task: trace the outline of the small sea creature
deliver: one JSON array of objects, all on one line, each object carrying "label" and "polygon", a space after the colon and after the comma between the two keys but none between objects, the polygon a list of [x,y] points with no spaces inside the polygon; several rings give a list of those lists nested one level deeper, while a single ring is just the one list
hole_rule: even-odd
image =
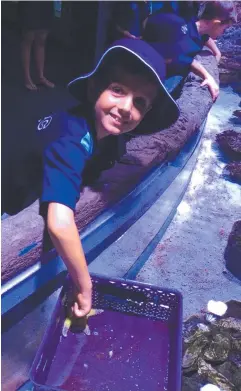
[{"label": "small sea creature", "polygon": [[206,321],[208,321],[210,323],[214,323],[217,319],[217,317],[215,315],[208,313],[206,315]]},{"label": "small sea creature", "polygon": [[96,309],[91,309],[91,310],[87,316],[81,318],[77,318],[72,316],[71,318],[68,317],[65,319],[62,331],[62,334],[65,338],[71,326],[74,330],[80,332],[82,332],[89,336],[91,333],[90,329],[87,323],[88,322],[88,318],[99,314],[103,312],[104,312],[104,310]]},{"label": "small sea creature", "polygon": [[67,337],[68,332],[71,326],[72,320],[70,318],[66,318],[64,322],[64,324],[62,330],[62,335],[65,337]]}]

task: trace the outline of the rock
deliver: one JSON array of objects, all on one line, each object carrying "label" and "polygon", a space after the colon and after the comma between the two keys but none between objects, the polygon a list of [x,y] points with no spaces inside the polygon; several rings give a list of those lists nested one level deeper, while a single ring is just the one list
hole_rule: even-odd
[{"label": "rock", "polygon": [[183,377],[182,380],[182,391],[199,391],[200,389],[200,384],[196,378],[190,377]]},{"label": "rock", "polygon": [[228,176],[235,181],[237,181],[239,184],[241,181],[241,162],[233,162],[226,165],[223,171],[223,174],[226,176]]},{"label": "rock", "polygon": [[234,318],[230,317],[231,318],[222,319],[217,322],[217,327],[220,327],[218,328],[229,330],[229,332],[233,331],[240,332],[241,334],[241,319]]},{"label": "rock", "polygon": [[209,338],[203,333],[202,334],[198,336],[194,342],[186,349],[183,359],[182,365],[184,373],[189,373],[187,372],[195,371],[197,368],[197,363],[198,359],[202,354],[203,350],[205,349],[209,342]]},{"label": "rock", "polygon": [[223,152],[227,154],[232,160],[241,160],[241,133],[237,132],[233,130],[226,130],[226,131],[216,135],[216,140]]},{"label": "rock", "polygon": [[190,343],[189,339],[193,336],[192,335],[200,328],[198,326],[203,319],[199,316],[198,315],[194,315],[190,317],[184,322],[183,329],[183,334],[184,342],[186,343]]},{"label": "rock", "polygon": [[[210,334],[210,329],[208,326],[204,325],[199,321],[195,329],[191,330],[188,335],[184,336],[184,344],[188,346],[189,345],[191,344],[202,335],[206,335]],[[203,328],[204,326],[204,330]]]},{"label": "rock", "polygon": [[213,362],[222,362],[226,360],[227,360],[230,351],[231,345],[230,338],[222,334],[215,334],[211,343],[206,348],[204,352],[203,358],[208,361]]},{"label": "rock", "polygon": [[228,270],[241,280],[241,220],[237,220],[239,221],[236,221],[229,236],[228,242],[227,246],[225,250],[224,257],[226,261],[226,266]]},{"label": "rock", "polygon": [[184,322],[184,341],[183,374],[182,391],[191,391],[195,390],[200,391],[204,385],[210,384],[215,385],[223,391],[241,391],[241,301],[231,300],[226,303],[228,309],[223,316],[217,317],[215,323],[207,324],[204,314],[192,316]]},{"label": "rock", "polygon": [[203,359],[199,359],[198,362],[198,373],[204,381],[208,382],[212,384],[216,385],[221,388],[222,391],[235,391],[235,387],[233,383],[215,369],[209,364],[204,361]]},{"label": "rock", "polygon": [[218,40],[218,45],[221,52],[222,56],[219,66],[220,74],[220,81],[224,83],[237,82],[241,80],[241,27],[241,2],[235,2],[237,10],[238,18],[238,22],[228,29],[226,31]]},{"label": "rock", "polygon": [[227,311],[225,315],[225,317],[232,317],[234,318],[241,319],[241,301],[231,300],[226,303],[228,307]]},{"label": "rock", "polygon": [[229,357],[229,361],[236,365],[239,369],[241,372],[241,352],[234,351],[236,352],[232,352]]},{"label": "rock", "polygon": [[217,367],[216,368],[217,370],[231,382],[233,383],[236,388],[236,390],[240,390],[241,388],[241,369],[232,362],[230,361],[228,361]]},{"label": "rock", "polygon": [[237,370],[237,366],[233,363],[230,361],[228,361],[216,367],[216,370],[219,372],[231,382],[233,381],[233,376]]},{"label": "rock", "polygon": [[241,118],[241,110],[235,110],[233,113],[233,115],[239,118]]}]

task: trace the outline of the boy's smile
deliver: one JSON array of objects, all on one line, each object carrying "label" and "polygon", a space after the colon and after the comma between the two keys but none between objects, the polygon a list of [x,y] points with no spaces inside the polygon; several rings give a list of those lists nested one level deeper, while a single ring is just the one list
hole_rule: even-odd
[{"label": "boy's smile", "polygon": [[130,74],[117,72],[115,79],[115,81],[111,82],[108,87],[103,90],[98,97],[95,104],[95,117],[97,134],[97,138],[100,139],[109,135],[118,135],[129,132],[136,128],[146,114],[150,110],[158,91],[158,86],[151,82],[147,81],[144,77]]}]

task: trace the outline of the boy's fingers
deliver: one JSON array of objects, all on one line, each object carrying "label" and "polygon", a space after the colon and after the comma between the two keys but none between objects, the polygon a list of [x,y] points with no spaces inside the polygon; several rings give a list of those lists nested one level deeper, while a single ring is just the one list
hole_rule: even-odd
[{"label": "boy's fingers", "polygon": [[205,86],[207,84],[207,80],[205,80],[201,83],[201,87]]},{"label": "boy's fingers", "polygon": [[75,302],[73,308],[73,312],[76,317],[80,318],[85,316],[90,312],[91,308],[87,307],[89,306],[83,307],[79,307],[79,306],[77,302]]}]

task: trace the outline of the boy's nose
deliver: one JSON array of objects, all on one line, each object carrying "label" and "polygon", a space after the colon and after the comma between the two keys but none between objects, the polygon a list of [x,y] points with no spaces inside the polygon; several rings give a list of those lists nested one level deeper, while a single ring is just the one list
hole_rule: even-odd
[{"label": "boy's nose", "polygon": [[120,101],[118,106],[119,110],[123,112],[123,114],[124,114],[128,115],[130,112],[133,105],[133,100],[132,96],[127,96],[125,97]]}]

